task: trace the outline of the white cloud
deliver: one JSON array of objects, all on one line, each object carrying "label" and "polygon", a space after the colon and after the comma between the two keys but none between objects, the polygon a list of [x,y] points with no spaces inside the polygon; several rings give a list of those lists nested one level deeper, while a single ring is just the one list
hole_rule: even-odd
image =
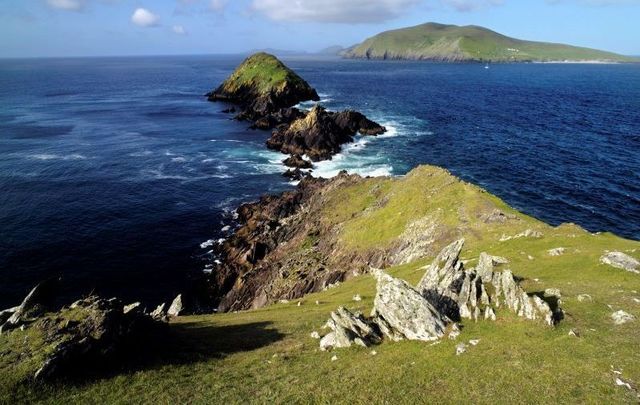
[{"label": "white cloud", "polygon": [[137,8],[131,17],[131,21],[135,24],[141,27],[151,27],[159,25],[159,20],[160,20],[159,16],[155,14],[149,10],[144,8]]},{"label": "white cloud", "polygon": [[494,6],[502,5],[504,2],[504,0],[442,0],[443,3],[447,5],[452,7],[458,11],[464,12],[471,11],[487,7]]},{"label": "white cloud", "polygon": [[180,35],[187,35],[187,32],[185,28],[181,25],[173,25],[172,28],[172,30],[175,34]]},{"label": "white cloud", "polygon": [[210,0],[209,7],[211,10],[217,13],[223,13],[228,4],[229,0]]},{"label": "white cloud", "polygon": [[418,0],[352,0],[348,1],[342,0],[253,0],[252,9],[265,15],[273,20],[282,21],[303,21],[345,23],[365,23],[380,22],[392,19],[406,12],[408,8],[422,2]]},{"label": "white cloud", "polygon": [[45,0],[50,7],[58,9],[74,11],[79,11],[85,8],[85,0]]}]

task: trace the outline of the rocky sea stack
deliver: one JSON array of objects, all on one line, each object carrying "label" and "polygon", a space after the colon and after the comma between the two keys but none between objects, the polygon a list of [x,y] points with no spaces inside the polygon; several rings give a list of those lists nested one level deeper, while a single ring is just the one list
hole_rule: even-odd
[{"label": "rocky sea stack", "polygon": [[227,101],[238,105],[244,109],[244,113],[251,119],[263,118],[271,114],[275,114],[304,101],[319,101],[319,97],[316,91],[304,80],[274,56],[266,53],[257,53],[247,58],[216,90],[207,94],[209,101]]},{"label": "rocky sea stack", "polygon": [[[274,56],[266,53],[257,53],[248,58],[215,90],[207,94],[209,101],[223,101],[237,104],[242,109],[235,119],[253,121],[252,129],[274,129],[272,136],[266,143],[269,148],[293,155],[306,155],[313,161],[327,160],[341,151],[341,145],[353,141],[354,135],[377,135],[387,132],[385,128],[357,111],[347,110],[340,112],[330,112],[317,104],[309,113],[293,107],[303,101],[320,101],[317,92],[304,80]],[[290,167],[309,168],[307,164],[300,165],[300,159],[289,158],[285,164]],[[300,178],[302,174],[290,172],[287,177]],[[236,110],[226,109],[231,112]]]}]

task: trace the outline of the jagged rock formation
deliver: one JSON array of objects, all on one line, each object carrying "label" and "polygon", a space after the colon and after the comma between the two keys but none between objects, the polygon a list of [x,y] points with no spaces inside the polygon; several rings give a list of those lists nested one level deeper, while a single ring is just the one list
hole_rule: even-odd
[{"label": "jagged rock formation", "polygon": [[609,252],[601,256],[600,262],[616,268],[631,272],[640,274],[640,261],[624,253],[620,252]]},{"label": "jagged rock formation", "polygon": [[[561,318],[561,309],[552,310],[550,304],[535,294],[530,296],[518,284],[510,270],[496,272],[493,268],[496,263],[506,264],[506,259],[482,253],[477,272],[474,268],[466,271],[459,257],[465,241],[461,238],[443,249],[433,262],[425,268],[425,273],[415,289],[404,281],[392,277],[381,270],[373,270],[372,274],[377,278],[377,291],[371,318],[355,317],[343,307],[338,310],[339,315],[332,312],[330,322],[334,331],[321,339],[321,348],[348,347],[355,343],[367,346],[376,343],[380,334],[394,341],[403,339],[427,341],[437,340],[448,334],[454,339],[460,332],[456,323],[463,319],[484,320],[496,320],[496,309],[506,307],[521,317],[532,320],[542,320],[551,327]],[[560,292],[554,289],[545,298],[558,301]]]},{"label": "jagged rock formation", "polygon": [[382,337],[377,328],[369,322],[360,314],[354,314],[343,307],[339,307],[336,311],[331,313],[330,318],[325,326],[333,330],[320,340],[320,346],[321,350],[325,350],[333,348],[339,348],[350,347],[353,343],[365,347],[381,342]]},{"label": "jagged rock formation", "polygon": [[445,333],[446,324],[450,322],[446,315],[439,311],[416,290],[403,280],[394,278],[380,270],[376,270],[372,273],[377,279],[377,290],[372,317],[384,335],[393,340],[407,339],[412,340],[431,341],[441,338]]},{"label": "jagged rock formation", "polygon": [[[235,119],[253,121],[252,128],[265,130],[277,128],[267,142],[269,148],[293,155],[307,155],[314,161],[324,160],[339,152],[342,144],[353,141],[353,135],[379,135],[387,130],[358,112],[350,110],[334,113],[317,106],[308,113],[292,107],[301,102],[310,100],[319,101],[317,93],[309,84],[275,57],[265,53],[257,53],[248,58],[215,90],[207,94],[209,101],[224,101],[238,104],[242,109]],[[287,166],[301,168],[310,168],[302,158],[287,159]],[[302,177],[298,171],[287,172],[287,177],[298,179]]]},{"label": "jagged rock formation", "polygon": [[[215,90],[207,94],[209,101],[225,101],[237,104],[243,109],[243,114],[250,119],[256,119],[270,117],[274,114],[280,114],[284,117],[295,112],[282,110],[293,106],[303,101],[311,100],[318,101],[319,97],[316,91],[304,80],[275,57],[269,54],[260,52],[250,56]],[[275,115],[274,120],[282,122]]]},{"label": "jagged rock formation", "polygon": [[293,155],[283,161],[283,165],[294,168],[303,169],[309,169],[313,167],[311,162],[307,160],[304,159],[301,155],[297,154],[293,154]]},{"label": "jagged rock formation", "polygon": [[316,161],[329,159],[341,150],[341,145],[353,141],[353,136],[357,133],[369,135],[376,135],[386,132],[385,128],[370,120],[360,113],[353,111],[345,111],[337,113],[329,112],[321,106],[315,106],[305,117],[295,120],[288,126],[282,126],[273,132],[272,136],[267,142],[268,148],[294,155],[307,155],[311,160]]},{"label": "jagged rock formation", "polygon": [[[81,374],[83,370],[92,367],[97,363],[113,360],[122,348],[134,341],[147,338],[147,334],[153,331],[160,325],[149,316],[141,311],[138,303],[125,306],[118,299],[104,299],[93,295],[77,301],[66,307],[55,309],[51,306],[51,299],[55,294],[55,281],[48,281],[40,284],[33,289],[2,327],[2,338],[14,342],[10,347],[20,351],[20,361],[33,365],[34,372],[31,377],[35,380],[49,380],[69,373]],[[10,353],[4,355],[16,355]]]}]

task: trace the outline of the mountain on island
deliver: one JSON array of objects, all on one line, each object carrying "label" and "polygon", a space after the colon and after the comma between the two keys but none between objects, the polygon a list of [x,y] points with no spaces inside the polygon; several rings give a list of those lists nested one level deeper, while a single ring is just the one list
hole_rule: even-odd
[{"label": "mountain on island", "polygon": [[382,32],[344,51],[342,55],[348,58],[422,60],[449,62],[541,62],[560,61],[583,62],[640,62],[640,59],[599,50],[562,44],[520,40],[503,35],[483,27],[471,25],[467,26],[446,25],[435,23],[427,23],[418,26]]}]

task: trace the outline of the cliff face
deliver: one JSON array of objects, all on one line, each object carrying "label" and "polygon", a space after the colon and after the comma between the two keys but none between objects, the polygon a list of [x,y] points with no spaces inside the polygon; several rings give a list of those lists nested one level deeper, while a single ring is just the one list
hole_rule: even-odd
[{"label": "cliff face", "polygon": [[280,61],[274,56],[266,53],[258,53],[249,57],[215,90],[207,94],[209,101],[227,101],[240,105],[251,117],[256,118],[266,116],[308,100],[318,101],[319,97],[315,90],[304,80]]},{"label": "cliff face", "polygon": [[402,179],[364,178],[344,173],[330,180],[305,178],[295,190],[278,195],[264,197],[258,202],[241,206],[238,210],[240,227],[219,249],[223,262],[213,273],[212,287],[218,299],[218,309],[223,312],[261,307],[282,299],[295,299],[311,292],[320,291],[332,284],[368,272],[371,266],[380,268],[412,262],[435,253],[454,238],[466,237],[469,244],[493,239],[497,242],[501,235],[517,235],[529,229],[528,235],[538,236],[543,232],[531,230],[547,226],[516,212],[497,199],[477,187],[461,181],[439,168],[425,166],[415,169]]}]

